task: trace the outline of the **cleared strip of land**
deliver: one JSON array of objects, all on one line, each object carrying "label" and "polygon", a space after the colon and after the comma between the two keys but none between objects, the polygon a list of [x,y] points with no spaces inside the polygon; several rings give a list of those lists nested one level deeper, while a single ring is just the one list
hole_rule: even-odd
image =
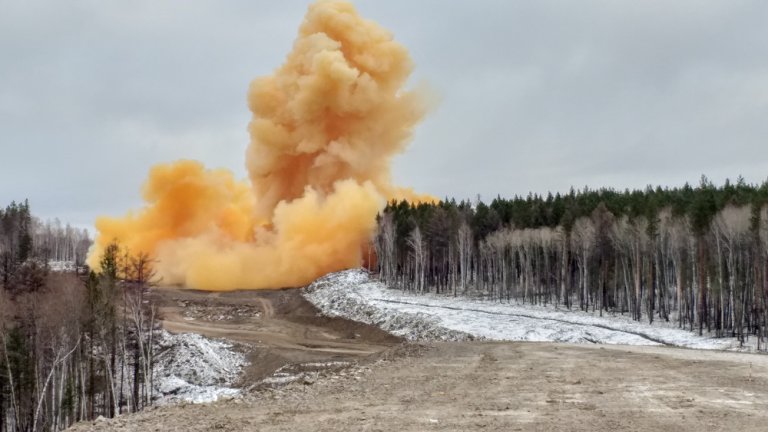
[{"label": "cleared strip of land", "polygon": [[77,426],[76,431],[207,430],[280,431],[407,431],[526,430],[614,431],[619,430],[650,431],[668,430],[685,431],[719,430],[764,431],[768,416],[768,357],[743,354],[660,347],[634,347],[501,342],[432,343],[416,353],[323,378],[312,384],[295,383],[283,389],[262,393],[251,398],[205,405],[166,407],[106,422]]}]

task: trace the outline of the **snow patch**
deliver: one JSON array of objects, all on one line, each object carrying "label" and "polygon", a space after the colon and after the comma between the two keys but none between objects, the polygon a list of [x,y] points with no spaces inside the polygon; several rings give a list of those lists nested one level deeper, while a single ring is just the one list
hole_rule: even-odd
[{"label": "snow patch", "polygon": [[154,373],[155,390],[159,397],[158,404],[166,404],[179,402],[198,403],[212,402],[224,397],[234,397],[240,394],[240,390],[234,387],[241,371],[248,363],[243,353],[236,351],[231,343],[209,339],[193,333],[172,334],[163,330],[158,333]]},{"label": "snow patch", "polygon": [[51,272],[73,272],[77,269],[74,261],[58,261],[50,260],[48,262],[48,266]]},{"label": "snow patch", "polygon": [[390,306],[375,300],[381,287],[377,283],[369,281],[368,276],[363,270],[351,270],[330,274],[317,280],[304,290],[304,296],[327,316],[337,316],[376,326],[392,334],[411,340],[427,340],[460,341],[475,339],[467,332],[450,328],[441,323],[439,317],[418,308],[405,308],[394,305]]},{"label": "snow patch", "polygon": [[366,271],[358,269],[330,274],[316,281],[305,290],[304,296],[326,315],[343,317],[373,325],[409,340],[454,340],[481,339],[507,341],[525,341],[641,345],[666,345],[702,349],[728,349],[736,347],[733,339],[717,339],[699,336],[668,323],[649,324],[637,322],[626,316],[598,316],[585,312],[510,303],[497,303],[467,298],[435,295],[417,295],[386,288],[382,283],[370,279]]}]

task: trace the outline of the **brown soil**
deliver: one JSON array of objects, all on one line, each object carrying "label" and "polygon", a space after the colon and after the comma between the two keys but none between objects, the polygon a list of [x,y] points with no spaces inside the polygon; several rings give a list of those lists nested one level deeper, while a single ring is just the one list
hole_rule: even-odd
[{"label": "brown soil", "polygon": [[160,288],[153,291],[153,297],[159,304],[163,327],[172,333],[191,332],[214,338],[222,338],[241,343],[240,347],[247,351],[251,365],[245,372],[243,385],[248,386],[269,375],[282,366],[294,364],[332,362],[361,362],[398,344],[401,340],[377,328],[345,319],[321,316],[318,310],[301,296],[298,290],[271,290],[220,292],[210,292],[169,288]]},{"label": "brown soil", "polygon": [[114,420],[78,426],[77,431],[142,431],[146,430],[183,431],[442,431],[486,430],[491,431],[667,431],[765,431],[768,423],[768,357],[670,348],[606,347],[524,343],[470,343],[434,344],[421,355],[408,356],[324,378],[312,385],[294,384],[283,389],[264,392],[257,398],[200,405],[165,407]]},{"label": "brown soil", "polygon": [[170,290],[158,292],[169,331],[196,331],[209,336],[224,337],[254,345],[250,381],[267,375],[278,367],[293,362],[369,359],[361,366],[321,373],[319,378],[252,393],[244,398],[205,405],[184,405],[156,408],[116,419],[77,425],[74,431],[398,431],[604,431],[768,431],[768,356],[655,347],[595,346],[536,343],[437,343],[424,346],[404,344],[380,331],[357,323],[320,317],[295,291],[245,292],[220,294]]}]

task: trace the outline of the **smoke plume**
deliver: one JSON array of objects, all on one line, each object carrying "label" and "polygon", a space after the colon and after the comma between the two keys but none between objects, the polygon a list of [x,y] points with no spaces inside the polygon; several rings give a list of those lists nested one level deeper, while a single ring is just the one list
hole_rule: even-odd
[{"label": "smoke plume", "polygon": [[419,93],[402,89],[413,67],[406,48],[394,41],[392,35],[374,22],[361,18],[351,4],[341,1],[320,1],[310,6],[295,43],[284,64],[271,75],[253,80],[248,91],[248,105],[253,114],[245,161],[250,181],[239,181],[227,170],[208,170],[199,162],[185,160],[153,167],[143,188],[144,208],[121,218],[101,217],[95,222],[99,235],[87,261],[95,269],[106,245],[115,239],[131,252],[146,252],[157,260],[156,269],[163,283],[213,290],[276,288],[301,286],[328,272],[358,266],[375,227],[375,216],[390,198],[429,199],[392,185],[390,177],[391,157],[404,150],[416,124],[425,113],[425,99]]}]

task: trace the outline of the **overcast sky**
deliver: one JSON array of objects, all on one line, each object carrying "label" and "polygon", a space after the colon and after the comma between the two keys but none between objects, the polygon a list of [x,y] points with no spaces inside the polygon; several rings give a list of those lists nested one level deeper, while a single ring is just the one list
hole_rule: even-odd
[{"label": "overcast sky", "polygon": [[[410,50],[416,65],[412,83],[426,82],[440,95],[441,103],[420,126],[408,152],[398,158],[393,171],[397,183],[440,196],[484,198],[608,185],[617,188],[696,183],[703,173],[718,183],[741,174],[750,182],[763,182],[768,174],[768,1],[654,1],[358,0],[359,12],[385,26]],[[245,101],[247,86],[254,77],[270,73],[285,59],[309,1],[224,1],[212,0],[60,1],[0,0],[0,204],[29,197],[34,213],[88,227],[99,214],[119,215],[140,205],[140,187],[151,164],[183,158],[199,159],[211,167],[228,167],[244,178],[244,151],[249,139],[245,130],[250,117]]]}]

